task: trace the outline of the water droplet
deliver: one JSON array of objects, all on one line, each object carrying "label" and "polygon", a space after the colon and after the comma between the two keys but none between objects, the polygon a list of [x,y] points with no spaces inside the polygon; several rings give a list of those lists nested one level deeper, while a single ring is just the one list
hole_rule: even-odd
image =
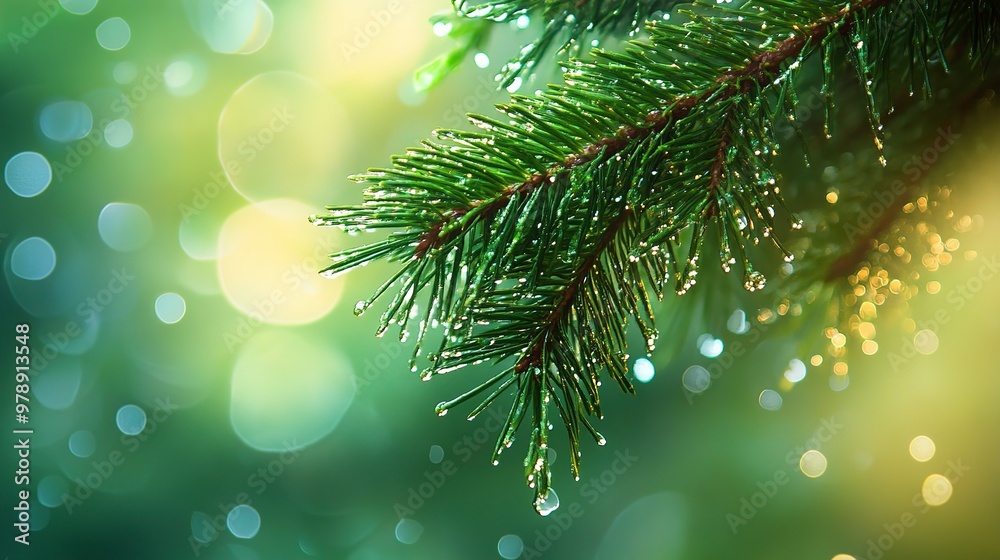
[{"label": "water droplet", "polygon": [[99,24],[96,30],[96,36],[99,43],[103,48],[112,51],[119,50],[125,47],[129,42],[131,35],[131,31],[129,26],[126,21],[119,17],[113,17]]},{"label": "water droplet", "polygon": [[98,0],[59,0],[60,5],[68,12],[77,15],[83,15],[89,13],[96,5]]},{"label": "water droplet", "polygon": [[241,504],[229,511],[226,520],[227,527],[236,538],[247,539],[253,538],[258,532],[261,524],[261,519],[259,513],[251,505]]},{"label": "water droplet", "polygon": [[633,373],[636,380],[642,383],[647,383],[652,380],[655,374],[655,366],[651,361],[645,358],[638,358],[633,365]]},{"label": "water droplet", "polygon": [[130,122],[124,119],[117,119],[110,122],[105,126],[104,133],[104,139],[108,146],[115,148],[120,148],[126,146],[131,142],[134,133],[133,128]]},{"label": "water droplet", "polygon": [[736,334],[741,334],[745,333],[750,329],[750,325],[746,318],[745,312],[741,309],[736,309],[727,321],[727,330]]},{"label": "water droplet", "polygon": [[27,280],[37,281],[47,278],[54,270],[57,262],[55,250],[49,242],[39,237],[30,237],[20,242],[10,253],[10,268],[14,275]]},{"label": "water droplet", "polygon": [[682,383],[685,388],[693,393],[702,393],[709,387],[711,380],[711,376],[707,369],[697,364],[686,369],[682,376]]},{"label": "water droplet", "polygon": [[553,488],[549,488],[547,493],[543,496],[537,497],[535,503],[535,508],[538,513],[543,516],[547,516],[557,509],[560,504],[558,496],[556,492]]},{"label": "water droplet", "polygon": [[121,252],[130,252],[139,250],[148,242],[153,233],[153,224],[151,216],[143,207],[128,203],[113,202],[104,206],[98,217],[98,232],[102,240],[108,247]]},{"label": "water droplet", "polygon": [[501,557],[507,560],[514,560],[521,557],[524,550],[524,547],[522,539],[516,535],[509,534],[499,538],[497,549]]},{"label": "water droplet", "polygon": [[713,336],[706,334],[699,345],[699,352],[704,356],[710,358],[718,357],[724,351],[724,344],[722,340],[714,338]]},{"label": "water droplet", "polygon": [[758,401],[761,407],[766,410],[772,411],[776,411],[780,409],[782,405],[782,397],[776,391],[769,389],[765,389],[760,393]]},{"label": "water droplet", "polygon": [[424,531],[424,527],[417,521],[410,519],[401,519],[395,527],[395,535],[397,540],[401,543],[411,545],[417,542]]},{"label": "water droplet", "polygon": [[116,423],[119,429],[123,434],[130,435],[136,435],[143,431],[146,425],[147,419],[145,411],[136,405],[129,404],[121,407],[116,414]]},{"label": "water droplet", "polygon": [[42,155],[36,152],[21,152],[9,159],[4,169],[4,179],[10,189],[19,196],[27,198],[39,195],[50,185],[52,178],[52,169],[47,159]]},{"label": "water droplet", "polygon": [[441,463],[444,457],[444,450],[441,446],[437,445],[431,445],[429,453],[429,459],[432,463],[436,464]]},{"label": "water droplet", "polygon": [[45,136],[58,142],[69,142],[81,139],[87,136],[91,131],[93,123],[93,117],[90,109],[86,104],[76,101],[59,101],[46,106],[41,112],[39,120],[40,128]]},{"label": "water droplet", "polygon": [[436,36],[443,37],[448,35],[452,29],[453,26],[452,23],[444,21],[439,21],[434,23],[432,28],[433,32]]},{"label": "water droplet", "polygon": [[161,295],[155,300],[154,307],[155,314],[163,323],[172,324],[179,322],[185,314],[186,310],[186,303],[183,297],[175,293],[169,292]]},{"label": "water droplet", "polygon": [[789,362],[789,368],[783,373],[786,380],[792,383],[797,383],[803,380],[806,376],[806,368],[804,363],[798,359],[794,359]]},{"label": "water droplet", "polygon": [[90,432],[85,430],[81,430],[72,434],[69,439],[68,444],[70,450],[73,455],[82,458],[86,458],[90,456],[94,453],[96,446],[94,435]]}]

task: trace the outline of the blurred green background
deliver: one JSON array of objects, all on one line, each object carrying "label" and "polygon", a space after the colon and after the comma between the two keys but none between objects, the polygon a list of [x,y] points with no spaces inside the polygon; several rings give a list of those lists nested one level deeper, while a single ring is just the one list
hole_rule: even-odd
[{"label": "blurred green background", "polygon": [[[360,188],[346,176],[379,165],[440,126],[463,126],[462,113],[484,110],[507,94],[494,91],[492,76],[522,38],[511,28],[495,35],[486,51],[428,94],[413,91],[412,72],[450,46],[427,21],[451,5],[445,0],[347,2],[256,0],[176,0],[146,3],[106,0],[5,0],[0,7],[0,159],[6,182],[0,193],[0,250],[3,256],[3,422],[10,430],[31,428],[30,481],[16,484],[17,438],[10,432],[2,453],[4,526],[2,554],[11,558],[279,559],[504,558],[837,558],[1000,557],[1000,413],[996,339],[1000,329],[1000,297],[994,268],[1000,247],[997,138],[990,123],[960,140],[963,174],[949,177],[956,219],[967,217],[953,263],[936,274],[941,287],[910,302],[917,325],[935,332],[933,348],[909,335],[884,339],[876,355],[851,354],[849,376],[831,374],[829,359],[817,367],[800,351],[802,340],[824,341],[821,329],[786,332],[754,320],[774,296],[718,297],[696,289],[689,298],[721,312],[669,325],[652,357],[634,356],[639,396],[605,392],[607,446],[585,445],[581,481],[572,482],[562,445],[554,451],[559,508],[547,517],[537,516],[522,478],[519,441],[496,468],[488,461],[499,424],[487,413],[473,421],[433,415],[433,405],[474,386],[491,368],[470,369],[424,384],[405,364],[411,345],[374,336],[377,312],[356,318],[352,311],[394,268],[383,263],[330,280],[317,275],[328,252],[363,241],[341,232],[314,228],[305,219],[325,204],[360,202]],[[28,323],[32,363],[29,423],[15,422],[15,329]],[[30,490],[30,546],[15,542],[18,490]],[[820,203],[827,190],[801,188]]]}]

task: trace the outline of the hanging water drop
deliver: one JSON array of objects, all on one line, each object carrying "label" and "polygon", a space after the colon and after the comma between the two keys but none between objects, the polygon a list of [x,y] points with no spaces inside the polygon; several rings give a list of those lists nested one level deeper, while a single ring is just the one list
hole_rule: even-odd
[{"label": "hanging water drop", "polygon": [[547,516],[557,509],[560,504],[558,496],[553,488],[549,488],[545,495],[537,497],[534,505],[537,512],[543,516]]}]

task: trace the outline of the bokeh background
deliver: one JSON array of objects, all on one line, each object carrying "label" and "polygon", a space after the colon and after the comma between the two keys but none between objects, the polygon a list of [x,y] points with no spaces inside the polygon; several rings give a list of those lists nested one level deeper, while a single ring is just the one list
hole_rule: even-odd
[{"label": "bokeh background", "polygon": [[[346,176],[382,164],[439,126],[459,127],[466,111],[484,111],[508,94],[495,91],[492,75],[539,22],[513,21],[434,91],[416,92],[412,72],[450,47],[428,18],[451,7],[446,0],[344,2],[257,0],[175,0],[147,3],[106,0],[5,0],[0,8],[0,158],[6,184],[0,191],[0,251],[3,257],[3,425],[32,429],[30,483],[13,484],[18,459],[9,433],[2,454],[3,554],[12,558],[279,559],[502,558],[837,558],[994,558],[1000,555],[1000,411],[996,340],[1000,327],[997,137],[989,121],[966,132],[950,153],[953,218],[914,268],[935,275],[908,304],[913,323],[881,341],[882,351],[850,353],[848,370],[832,372],[833,358],[801,348],[829,343],[821,328],[782,329],[771,322],[773,295],[717,295],[737,288],[688,295],[696,312],[668,325],[656,353],[632,357],[639,396],[605,392],[604,447],[585,445],[582,479],[573,483],[561,445],[553,451],[559,507],[545,518],[534,513],[516,445],[495,468],[489,456],[499,425],[489,413],[467,423],[459,414],[436,417],[432,406],[475,385],[491,370],[483,366],[423,384],[405,363],[412,344],[374,336],[378,312],[355,318],[353,310],[394,268],[382,263],[329,280],[316,275],[329,252],[363,241],[340,231],[313,228],[305,219],[326,204],[360,202],[360,188]],[[17,424],[14,409],[15,324],[29,323],[32,360],[30,422]],[[14,543],[16,490],[31,490],[30,546]],[[837,189],[837,164],[830,164],[806,193],[822,206]],[[851,152],[832,158],[850,168]]]}]

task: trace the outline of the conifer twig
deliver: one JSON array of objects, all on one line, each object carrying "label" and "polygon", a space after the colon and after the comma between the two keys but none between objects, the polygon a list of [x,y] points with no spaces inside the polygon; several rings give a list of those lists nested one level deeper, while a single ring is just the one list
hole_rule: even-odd
[{"label": "conifer twig", "polygon": [[[418,318],[417,295],[427,295],[411,366],[414,371],[429,328],[442,324],[445,333],[422,379],[487,362],[513,364],[456,399],[437,405],[438,414],[491,389],[471,417],[509,391],[514,399],[494,449],[494,459],[511,444],[524,417],[531,415],[531,435],[524,467],[539,512],[547,498],[551,475],[547,459],[548,405],[553,404],[567,428],[573,476],[578,476],[581,430],[604,442],[587,417],[601,414],[598,387],[605,372],[629,393],[627,325],[637,322],[651,352],[656,336],[651,297],[661,298],[668,284],[680,295],[695,285],[703,246],[714,230],[723,271],[741,264],[746,290],[763,289],[764,277],[750,264],[748,247],[769,239],[790,261],[792,256],[775,234],[775,217],[787,216],[773,163],[779,147],[773,126],[777,119],[795,120],[796,81],[810,56],[820,51],[823,86],[829,104],[841,54],[857,74],[876,147],[883,146],[876,88],[891,88],[890,67],[927,91],[930,65],[946,62],[939,56],[970,31],[973,58],[986,61],[995,43],[982,35],[1000,27],[997,9],[992,2],[892,0],[819,1],[755,0],[735,6],[700,0],[682,14],[688,22],[649,21],[647,40],[631,42],[622,52],[595,51],[591,58],[568,61],[565,83],[497,107],[510,121],[471,114],[478,131],[436,131],[443,143],[426,142],[393,159],[392,168],[374,169],[355,178],[370,185],[360,206],[335,206],[311,221],[352,231],[391,230],[386,239],[336,253],[324,273],[334,275],[382,258],[403,263],[400,270],[355,310],[360,314],[392,287],[395,294],[382,318],[379,335],[395,322],[405,339],[409,322]],[[802,225],[793,215],[787,219],[793,229]],[[905,10],[919,4],[916,17]]]}]

